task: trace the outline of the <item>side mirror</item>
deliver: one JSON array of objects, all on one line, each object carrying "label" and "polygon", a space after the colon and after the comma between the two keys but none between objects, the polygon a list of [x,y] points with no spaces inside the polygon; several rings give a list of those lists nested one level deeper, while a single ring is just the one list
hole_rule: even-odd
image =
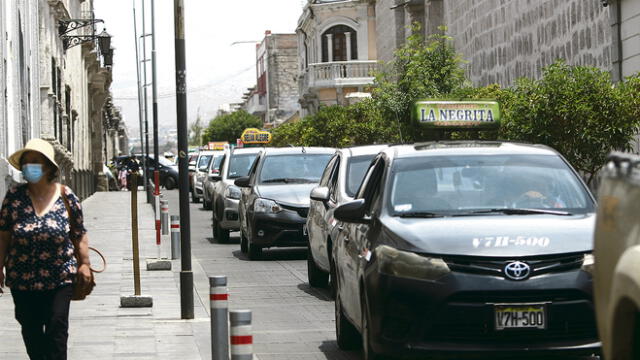
[{"label": "side mirror", "polygon": [[365,219],[366,204],[364,199],[358,199],[343,204],[337,207],[334,212],[334,218],[340,221],[351,223],[358,223],[365,224],[370,221],[366,218]]},{"label": "side mirror", "polygon": [[328,187],[320,186],[313,188],[310,194],[311,199],[316,201],[325,202],[329,200],[329,191]]},{"label": "side mirror", "polygon": [[240,177],[234,181],[234,184],[239,187],[246,188],[246,187],[250,187],[250,178],[248,177]]},{"label": "side mirror", "polygon": [[221,175],[217,174],[211,174],[207,177],[209,177],[209,180],[216,182],[214,181],[220,181],[222,179]]}]

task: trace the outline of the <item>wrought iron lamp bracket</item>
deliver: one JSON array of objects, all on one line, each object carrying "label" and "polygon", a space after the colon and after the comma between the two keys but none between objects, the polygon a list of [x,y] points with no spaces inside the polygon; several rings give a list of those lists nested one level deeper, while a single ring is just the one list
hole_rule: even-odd
[{"label": "wrought iron lamp bracket", "polygon": [[99,23],[104,23],[103,19],[67,19],[65,20],[60,20],[58,24],[59,24],[58,32],[61,37],[64,35],[81,28]]}]

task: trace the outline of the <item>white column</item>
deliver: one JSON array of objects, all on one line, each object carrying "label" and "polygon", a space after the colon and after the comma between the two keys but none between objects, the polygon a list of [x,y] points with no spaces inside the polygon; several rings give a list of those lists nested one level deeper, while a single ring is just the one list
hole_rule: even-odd
[{"label": "white column", "polygon": [[350,32],[346,32],[345,34],[346,40],[346,61],[350,61],[352,60],[351,47],[351,34]]},{"label": "white column", "polygon": [[333,35],[331,34],[327,34],[327,42],[328,48],[327,46],[328,56],[328,62],[333,62]]}]

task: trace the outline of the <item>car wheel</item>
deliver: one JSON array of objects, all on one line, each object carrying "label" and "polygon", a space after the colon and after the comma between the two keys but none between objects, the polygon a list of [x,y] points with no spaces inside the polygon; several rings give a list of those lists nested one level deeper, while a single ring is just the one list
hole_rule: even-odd
[{"label": "car wheel", "polygon": [[164,185],[167,190],[173,190],[176,186],[176,180],[171,177],[167,177]]},{"label": "car wheel", "polygon": [[211,201],[207,201],[206,196],[204,196],[203,199],[203,208],[206,210],[212,210]]},{"label": "car wheel", "polygon": [[258,260],[261,258],[262,252],[262,248],[259,247],[254,244],[249,240],[247,238],[248,246],[248,255],[250,260]]},{"label": "car wheel", "polygon": [[363,360],[382,360],[381,356],[374,351],[371,346],[370,335],[369,318],[368,314],[369,314],[367,301],[366,296],[362,293],[362,298],[360,302],[362,309],[362,321],[361,334],[362,344]]},{"label": "car wheel", "polygon": [[336,271],[335,264],[331,255],[329,257],[330,266],[329,281],[329,287],[331,296],[334,300],[336,298],[337,288],[337,277]]},{"label": "car wheel", "polygon": [[241,228],[240,231],[240,237],[241,239],[240,244],[241,252],[245,254],[248,252],[248,243],[247,239],[242,230]]},{"label": "car wheel", "polygon": [[357,330],[344,315],[339,294],[338,294],[334,303],[335,305],[335,314],[336,334],[338,347],[343,350],[354,350],[358,348],[360,344],[360,337]]},{"label": "car wheel", "polygon": [[[229,237],[230,231],[226,229],[221,228],[218,223],[214,217],[213,224],[214,239],[215,239],[220,243],[225,243],[229,241]],[[241,244],[242,246],[242,241]],[[247,251],[242,251],[245,252]]]},{"label": "car wheel", "polygon": [[191,194],[192,194],[192,202],[195,203],[199,203],[200,200],[196,195],[194,190]]},{"label": "car wheel", "polygon": [[328,284],[329,274],[324,272],[318,267],[313,258],[310,247],[309,247],[307,258],[308,279],[310,287],[326,288]]}]

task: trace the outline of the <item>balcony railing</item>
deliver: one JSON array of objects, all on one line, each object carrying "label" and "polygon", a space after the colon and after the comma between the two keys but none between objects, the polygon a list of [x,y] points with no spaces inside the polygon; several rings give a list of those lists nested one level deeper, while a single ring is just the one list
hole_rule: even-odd
[{"label": "balcony railing", "polygon": [[299,85],[302,89],[317,88],[328,88],[369,85],[373,83],[374,78],[374,74],[378,69],[378,62],[374,60],[372,61],[346,61],[309,64],[308,69],[301,75]]}]

